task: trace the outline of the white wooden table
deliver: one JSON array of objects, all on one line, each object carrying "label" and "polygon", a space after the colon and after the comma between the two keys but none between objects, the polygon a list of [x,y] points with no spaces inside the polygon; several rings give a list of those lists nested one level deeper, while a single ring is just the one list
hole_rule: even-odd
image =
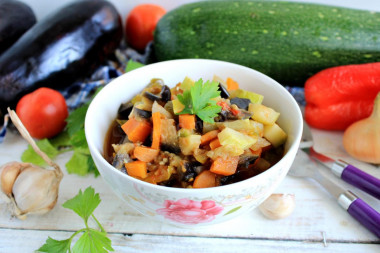
[{"label": "white wooden table", "polygon": [[[24,222],[11,216],[5,203],[0,201],[0,252],[32,252],[43,245],[48,236],[60,240],[66,239],[75,231],[82,228],[83,222],[75,213],[62,207],[63,203],[77,194],[79,190],[92,186],[100,195],[102,201],[94,214],[103,225],[112,241],[112,245],[116,252],[161,252],[165,253],[192,252],[332,252],[367,252],[380,252],[380,240],[364,228],[346,212],[336,204],[335,200],[316,183],[303,179],[287,177],[275,192],[282,193],[291,193],[296,195],[296,208],[292,215],[282,220],[268,220],[256,209],[244,215],[226,223],[197,229],[185,229],[153,221],[141,215],[116,197],[101,177],[68,175],[64,166],[71,154],[67,153],[57,157],[56,162],[63,168],[65,175],[61,184],[58,202],[54,209],[44,216],[29,216]],[[17,135],[9,133],[4,143],[0,144],[0,164],[11,161],[19,161],[21,154],[27,146],[26,142]],[[380,202],[361,191],[353,188],[347,184],[337,181],[344,186],[350,188],[377,210],[380,211]],[[365,167],[366,171],[380,178],[380,169],[373,167]],[[339,136],[325,139],[336,143]]]}]

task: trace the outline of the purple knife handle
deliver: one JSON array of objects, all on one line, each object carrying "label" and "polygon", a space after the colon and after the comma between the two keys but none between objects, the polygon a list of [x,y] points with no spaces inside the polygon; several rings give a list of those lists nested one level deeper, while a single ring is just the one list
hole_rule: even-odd
[{"label": "purple knife handle", "polygon": [[357,168],[352,165],[348,164],[345,161],[337,160],[334,165],[337,165],[334,167],[338,167],[342,168],[340,177],[345,181],[358,188],[364,191],[378,199],[380,199],[380,179],[377,178]]},{"label": "purple knife handle", "polygon": [[360,198],[356,198],[350,205],[347,210],[349,214],[353,217],[369,230],[375,234],[379,239],[380,237],[380,214],[366,203],[362,200]]}]

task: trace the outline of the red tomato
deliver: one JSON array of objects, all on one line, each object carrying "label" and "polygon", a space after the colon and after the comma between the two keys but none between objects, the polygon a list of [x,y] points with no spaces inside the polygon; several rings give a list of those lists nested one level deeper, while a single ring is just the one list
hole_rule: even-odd
[{"label": "red tomato", "polygon": [[128,44],[133,48],[141,51],[145,49],[146,45],[153,39],[153,33],[156,26],[159,20],[167,11],[161,7],[157,5],[151,4],[141,4],[132,9],[128,16],[126,20],[126,35]]},{"label": "red tomato", "polygon": [[24,96],[20,99],[16,107],[16,112],[24,125],[32,137],[40,139],[53,137],[62,131],[66,124],[65,120],[68,116],[68,110],[65,99],[58,91],[48,88],[42,88],[35,90],[35,91]]}]

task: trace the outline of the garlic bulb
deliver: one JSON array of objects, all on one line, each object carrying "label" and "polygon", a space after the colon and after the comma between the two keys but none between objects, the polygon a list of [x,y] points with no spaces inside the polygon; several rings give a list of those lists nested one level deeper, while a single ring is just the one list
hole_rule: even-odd
[{"label": "garlic bulb", "polygon": [[14,162],[10,162],[0,167],[0,185],[2,192],[8,196],[11,195],[12,191],[13,185],[17,177],[20,173],[23,166],[23,164],[22,163]]},{"label": "garlic bulb", "polygon": [[357,159],[361,161],[376,164],[380,164],[380,91],[375,99],[372,113],[369,117],[355,122],[351,125],[344,131],[343,140],[343,145],[348,154]]},{"label": "garlic bulb", "polygon": [[292,194],[273,194],[267,198],[259,207],[259,209],[267,218],[272,219],[280,219],[284,218],[288,216],[294,211],[295,205],[295,196]]},{"label": "garlic bulb", "polygon": [[30,163],[14,162],[10,162],[0,167],[0,187],[1,191],[7,198],[12,205],[13,214],[20,219],[25,219],[27,214],[42,214],[51,210],[55,205],[57,201],[60,181],[62,180],[63,174],[59,166],[52,161],[50,159],[45,153],[40,150],[19,119],[15,112],[8,109],[12,121],[19,131],[21,135],[25,138],[34,149],[53,169],[46,169]]}]

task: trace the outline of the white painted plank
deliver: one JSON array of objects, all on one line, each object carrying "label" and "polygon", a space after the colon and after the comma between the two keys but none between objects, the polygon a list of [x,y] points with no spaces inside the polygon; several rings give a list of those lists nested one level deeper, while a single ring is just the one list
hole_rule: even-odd
[{"label": "white painted plank", "polygon": [[[156,222],[142,216],[117,198],[101,178],[96,178],[92,176],[82,177],[66,174],[61,184],[58,205],[50,212],[42,217],[36,216],[30,216],[25,222],[10,217],[5,204],[0,204],[0,228],[56,230],[72,231],[81,228],[82,222],[73,212],[62,207],[62,203],[76,195],[79,189],[84,189],[88,186],[93,186],[100,194],[102,201],[95,214],[108,232],[116,233],[168,235],[215,237],[255,238],[280,240],[285,239],[311,241],[322,241],[322,234],[325,234],[327,240],[335,242],[379,242],[377,238],[365,229],[336,204],[332,198],[315,183],[302,179],[286,178],[276,192],[292,193],[296,195],[296,208],[293,214],[286,219],[274,221],[268,220],[261,215],[258,210],[254,210],[231,221],[213,226],[196,229],[186,229]],[[5,143],[0,145],[0,154],[1,164],[5,162],[18,159],[27,145],[19,137],[9,134]],[[361,196],[378,210],[380,210],[380,203],[361,192]],[[63,167],[68,158],[68,154],[59,156],[56,161]]]},{"label": "white painted plank", "polygon": [[[130,253],[139,252],[173,253],[208,252],[208,253],[255,252],[265,253],[272,252],[282,252],[303,253],[306,251],[312,253],[326,252],[343,253],[351,252],[354,253],[363,253],[361,252],[372,253],[379,252],[380,245],[360,243],[361,244],[347,243],[333,243],[327,242],[326,246],[320,242],[284,241],[279,240],[273,241],[267,240],[237,239],[231,238],[227,240],[224,238],[202,238],[192,237],[170,236],[150,235],[138,234],[130,236],[119,234],[108,234],[115,252],[126,252]],[[43,245],[48,236],[58,240],[63,240],[68,238],[73,234],[69,232],[49,231],[21,230],[14,230],[0,229],[0,237],[3,241],[0,245],[0,252],[5,252],[9,253],[18,252],[32,252]]]}]

